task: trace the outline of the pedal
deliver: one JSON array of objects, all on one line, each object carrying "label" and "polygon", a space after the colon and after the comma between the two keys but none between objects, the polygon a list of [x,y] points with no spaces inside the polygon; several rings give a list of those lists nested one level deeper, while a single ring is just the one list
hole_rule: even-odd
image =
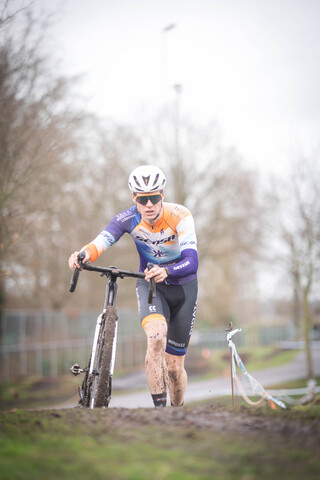
[{"label": "pedal", "polygon": [[76,363],[70,367],[70,371],[72,374],[76,376],[85,371],[86,370],[82,369],[78,363]]}]

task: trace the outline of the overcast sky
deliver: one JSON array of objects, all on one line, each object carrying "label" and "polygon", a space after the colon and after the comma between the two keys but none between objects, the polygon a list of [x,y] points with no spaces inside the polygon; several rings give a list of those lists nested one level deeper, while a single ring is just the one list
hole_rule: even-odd
[{"label": "overcast sky", "polygon": [[[156,112],[163,102],[174,100],[174,84],[182,84],[181,108],[197,121],[204,122],[215,119],[219,122],[226,143],[235,145],[248,163],[264,170],[277,170],[294,152],[301,151],[307,154],[320,144],[320,0],[85,0],[55,0],[59,11],[59,20],[54,30],[57,40],[56,48],[66,74],[81,73],[86,74],[81,84],[81,91],[88,99],[87,108],[120,121],[135,122],[140,118],[144,107],[149,113]],[[41,7],[54,7],[55,1],[37,0]],[[176,27],[164,33],[164,27],[174,23]]]}]

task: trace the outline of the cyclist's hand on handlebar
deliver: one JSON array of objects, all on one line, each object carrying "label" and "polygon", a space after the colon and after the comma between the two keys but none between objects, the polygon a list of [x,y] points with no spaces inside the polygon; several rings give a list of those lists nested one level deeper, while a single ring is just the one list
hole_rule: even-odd
[{"label": "cyclist's hand on handlebar", "polygon": [[168,276],[167,272],[165,268],[158,265],[154,265],[149,271],[147,267],[144,272],[145,274],[145,278],[149,283],[150,279],[150,278],[154,277],[155,282],[158,283],[163,282]]},{"label": "cyclist's hand on handlebar", "polygon": [[[70,256],[68,261],[70,269],[74,271],[76,267],[80,269],[81,268],[79,262],[78,258],[80,253],[79,251],[74,251]],[[85,251],[85,256],[83,260],[83,264],[84,263],[88,262],[90,258],[89,254]]]}]

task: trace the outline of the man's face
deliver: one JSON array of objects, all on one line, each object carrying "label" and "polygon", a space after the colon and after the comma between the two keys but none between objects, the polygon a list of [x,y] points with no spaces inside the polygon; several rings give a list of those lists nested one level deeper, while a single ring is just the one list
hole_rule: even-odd
[{"label": "man's face", "polygon": [[137,208],[143,219],[143,220],[151,225],[157,221],[159,217],[162,210],[162,204],[163,194],[158,191],[156,192],[148,193],[134,196],[132,193],[133,200],[136,204]]}]

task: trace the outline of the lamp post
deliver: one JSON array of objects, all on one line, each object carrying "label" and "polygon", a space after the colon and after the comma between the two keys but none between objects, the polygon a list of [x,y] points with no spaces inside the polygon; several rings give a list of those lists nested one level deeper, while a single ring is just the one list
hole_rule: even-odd
[{"label": "lamp post", "polygon": [[173,23],[168,25],[162,29],[162,48],[163,76],[162,84],[163,94],[163,102],[165,103],[167,97],[168,77],[168,62],[167,41],[167,33],[171,31],[176,28],[176,24]]},{"label": "lamp post", "polygon": [[181,163],[180,140],[180,126],[181,122],[180,115],[180,106],[182,90],[182,84],[174,84],[173,87],[176,95],[175,102],[174,129],[175,127],[175,153],[174,170],[174,174],[176,185],[175,194],[177,203],[183,204],[185,200],[185,181],[184,174],[181,168]]}]

